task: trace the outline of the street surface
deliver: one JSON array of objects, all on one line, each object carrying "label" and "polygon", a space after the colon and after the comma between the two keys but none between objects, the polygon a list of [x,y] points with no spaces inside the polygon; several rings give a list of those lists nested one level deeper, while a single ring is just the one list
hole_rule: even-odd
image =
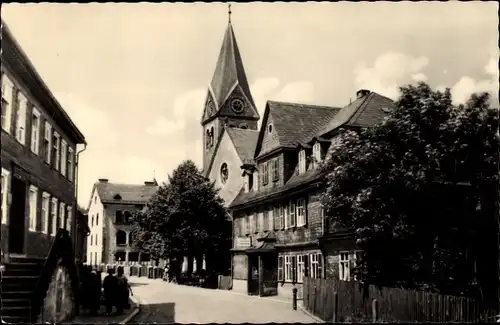
[{"label": "street surface", "polygon": [[294,311],[290,302],[286,302],[271,298],[250,297],[246,295],[229,291],[205,289],[173,284],[159,280],[132,277],[128,279],[132,286],[133,295],[143,306],[141,312],[130,323],[213,323],[267,323],[271,322],[282,323],[310,323],[315,321],[298,309]]}]

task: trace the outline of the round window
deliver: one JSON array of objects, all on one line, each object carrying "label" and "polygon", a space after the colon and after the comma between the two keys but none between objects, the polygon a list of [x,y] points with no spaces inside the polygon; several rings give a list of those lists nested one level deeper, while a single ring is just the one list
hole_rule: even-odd
[{"label": "round window", "polygon": [[221,166],[220,175],[221,183],[224,184],[226,183],[229,176],[229,174],[228,167],[226,163],[223,163]]}]

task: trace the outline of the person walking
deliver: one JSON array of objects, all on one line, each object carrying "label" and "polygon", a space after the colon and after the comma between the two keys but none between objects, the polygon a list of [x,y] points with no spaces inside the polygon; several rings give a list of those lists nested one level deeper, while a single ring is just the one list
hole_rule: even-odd
[{"label": "person walking", "polygon": [[108,274],[105,278],[103,284],[103,288],[106,307],[106,315],[111,315],[113,306],[116,306],[118,311],[117,297],[118,295],[118,282],[117,278],[113,275],[114,273],[114,269],[108,269]]},{"label": "person walking", "polygon": [[117,294],[117,314],[122,314],[124,309],[129,309],[130,305],[129,304],[129,296],[131,292],[131,289],[127,278],[124,274],[124,268],[120,265],[117,270],[117,285],[118,289]]}]

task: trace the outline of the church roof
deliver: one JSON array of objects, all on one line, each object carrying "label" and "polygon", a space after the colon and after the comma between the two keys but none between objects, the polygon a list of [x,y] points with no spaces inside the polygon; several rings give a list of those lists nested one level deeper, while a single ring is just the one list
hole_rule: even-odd
[{"label": "church roof", "polygon": [[227,132],[233,143],[238,154],[240,158],[243,163],[248,163],[253,161],[256,143],[257,143],[259,132],[258,130],[245,129],[235,128],[226,128]]},{"label": "church roof", "polygon": [[[331,120],[340,109],[335,107],[293,103],[271,101],[267,101],[266,114],[272,116],[273,123],[273,127],[278,137],[279,147],[286,148],[295,148],[297,144],[301,143],[306,139],[315,135],[319,130],[322,127]],[[257,148],[256,156],[258,157],[270,151],[268,147]],[[263,125],[268,122],[265,115]],[[261,129],[261,133],[266,131]],[[263,141],[260,136],[259,141]]]},{"label": "church roof", "polygon": [[255,104],[251,94],[246,75],[244,69],[242,60],[231,23],[229,23],[226,30],[213,77],[210,85],[218,108],[222,107],[225,101],[237,84],[240,86],[244,94],[255,108]]}]

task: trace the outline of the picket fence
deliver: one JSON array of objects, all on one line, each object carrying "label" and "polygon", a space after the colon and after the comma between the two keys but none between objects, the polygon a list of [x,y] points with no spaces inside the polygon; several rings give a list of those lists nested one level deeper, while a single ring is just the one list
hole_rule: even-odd
[{"label": "picket fence", "polygon": [[438,323],[445,322],[483,322],[494,323],[496,317],[494,311],[480,309],[479,303],[471,298],[443,295],[427,292],[384,287],[379,288],[370,284],[367,297],[363,296],[363,288],[359,282],[352,281],[348,282],[330,279],[321,279],[305,278],[303,285],[303,305],[311,313],[325,321],[330,322],[430,322]]}]

